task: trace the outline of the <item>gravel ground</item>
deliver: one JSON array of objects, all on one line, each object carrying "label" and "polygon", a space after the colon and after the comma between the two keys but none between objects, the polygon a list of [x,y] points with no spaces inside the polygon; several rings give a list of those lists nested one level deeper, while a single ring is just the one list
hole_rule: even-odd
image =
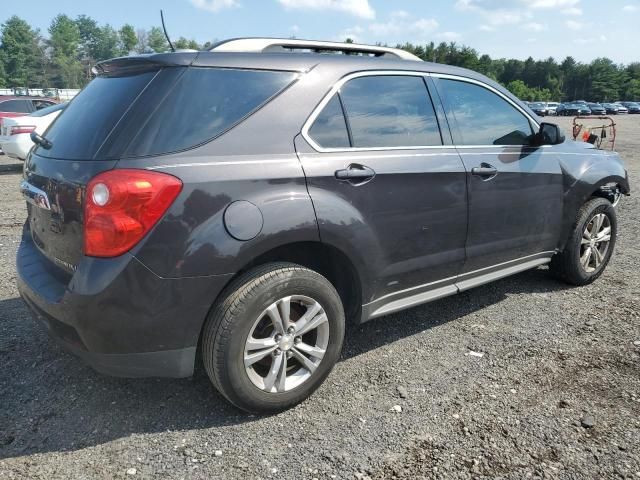
[{"label": "gravel ground", "polygon": [[[637,195],[624,199],[619,208],[620,235],[617,250],[607,271],[594,285],[573,289],[550,278],[544,267],[349,330],[342,359],[324,386],[309,400],[290,411],[270,417],[248,416],[229,406],[214,390],[202,372],[188,380],[130,380],[109,378],[96,373],[54,345],[30,317],[15,289],[14,259],[25,209],[16,191],[20,173],[0,167],[0,363],[0,479],[139,478],[373,478],[415,479],[420,478],[640,478],[640,252],[638,248],[640,205]],[[619,117],[619,150],[627,162],[635,192],[640,190],[640,116]]]}]

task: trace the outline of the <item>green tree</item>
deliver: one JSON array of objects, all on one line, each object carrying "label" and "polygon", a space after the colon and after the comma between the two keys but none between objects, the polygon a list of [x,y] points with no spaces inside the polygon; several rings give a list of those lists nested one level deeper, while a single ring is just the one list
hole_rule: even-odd
[{"label": "green tree", "polygon": [[166,52],[169,48],[169,46],[163,31],[160,27],[152,27],[149,31],[147,35],[147,46],[155,52]]},{"label": "green tree", "polygon": [[62,88],[78,88],[82,86],[83,82],[83,69],[80,59],[80,47],[81,39],[80,30],[75,22],[67,16],[62,14],[55,17],[49,28],[52,61],[54,69],[53,82],[55,86]]},{"label": "green tree", "polygon": [[3,84],[10,87],[22,86],[35,87],[41,78],[39,71],[42,53],[38,47],[39,41],[39,35],[37,31],[32,29],[27,22],[16,16],[12,16],[1,26],[0,45],[0,58],[2,62],[2,66],[0,78]]},{"label": "green tree", "polygon": [[180,37],[179,39],[173,42],[175,48],[178,49],[187,49],[200,50],[200,45],[194,40],[188,40],[184,37]]},{"label": "green tree", "polygon": [[120,37],[120,41],[122,54],[127,55],[131,52],[134,51],[138,41],[135,30],[133,26],[129,24],[124,24],[121,28],[119,32]]}]

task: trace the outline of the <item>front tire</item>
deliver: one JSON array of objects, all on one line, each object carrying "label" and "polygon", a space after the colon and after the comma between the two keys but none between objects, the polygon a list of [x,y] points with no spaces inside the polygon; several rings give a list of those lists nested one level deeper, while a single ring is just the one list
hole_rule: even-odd
[{"label": "front tire", "polygon": [[303,401],[315,391],[327,377],[340,356],[344,334],[345,318],[341,300],[333,285],[319,273],[291,263],[272,263],[258,267],[243,274],[229,286],[210,314],[203,331],[202,352],[205,369],[214,386],[232,403],[243,410],[254,413],[274,413],[291,407]]},{"label": "front tire", "polygon": [[577,218],[564,249],[553,257],[550,267],[551,273],[558,278],[570,284],[578,286],[590,284],[602,274],[608,263],[614,250],[617,233],[617,221],[615,208],[608,200],[601,198],[593,198],[584,204],[578,213]]}]

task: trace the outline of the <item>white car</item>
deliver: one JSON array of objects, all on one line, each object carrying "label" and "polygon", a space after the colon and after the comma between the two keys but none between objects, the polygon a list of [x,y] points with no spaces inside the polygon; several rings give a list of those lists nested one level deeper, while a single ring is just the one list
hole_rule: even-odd
[{"label": "white car", "polygon": [[42,109],[25,116],[15,117],[9,118],[5,117],[0,120],[0,148],[7,156],[24,161],[29,151],[33,145],[30,135],[34,131],[39,134],[43,133],[61,112],[65,108],[66,104],[57,104]]},{"label": "white car", "polygon": [[561,103],[555,102],[547,102],[546,105],[548,115],[557,115],[557,109],[560,104]]}]

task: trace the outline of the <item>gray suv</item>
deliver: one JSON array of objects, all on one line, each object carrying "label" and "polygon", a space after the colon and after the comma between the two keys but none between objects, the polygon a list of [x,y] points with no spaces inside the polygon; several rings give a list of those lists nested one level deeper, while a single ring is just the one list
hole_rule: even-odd
[{"label": "gray suv", "polygon": [[601,275],[613,252],[617,230],[615,203],[630,190],[627,175],[619,155],[565,139],[557,126],[544,123],[500,85],[473,71],[423,62],[405,51],[373,46],[281,39],[237,39],[219,43],[211,51],[170,53],[112,59],[96,66],[96,78],[73,100],[43,136],[33,135],[36,146],[26,160],[21,190],[27,202],[28,216],[17,258],[18,284],[23,300],[56,339],[99,371],[118,376],[191,376],[200,357],[214,386],[233,404],[250,412],[273,412],[293,406],[310,395],[323,382],[340,356],[346,321],[364,322],[548,263],[553,274],[574,285],[585,285]]}]

